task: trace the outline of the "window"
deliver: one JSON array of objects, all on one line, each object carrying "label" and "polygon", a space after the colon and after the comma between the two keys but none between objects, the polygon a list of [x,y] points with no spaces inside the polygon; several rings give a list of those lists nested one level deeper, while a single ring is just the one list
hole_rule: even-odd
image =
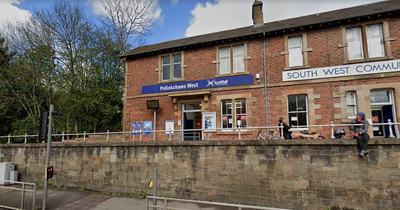
[{"label": "window", "polygon": [[288,117],[289,124],[291,124],[295,126],[301,126],[308,125],[308,118],[307,99],[307,95],[295,95],[293,96],[288,96],[288,109],[289,119]]},{"label": "window", "polygon": [[232,45],[234,46],[222,47],[218,49],[219,69],[218,71],[219,75],[223,75],[235,73],[245,73],[245,60],[250,58],[245,57],[245,45]]},{"label": "window", "polygon": [[162,69],[161,67],[162,73],[162,81],[164,81],[182,79],[182,57],[181,53],[176,55],[163,56],[161,57],[161,61]]},{"label": "window", "polygon": [[237,99],[236,101],[235,99],[236,119],[236,123],[237,123],[236,127],[238,128],[239,126],[242,128],[246,128],[247,126],[247,112],[246,107],[247,109],[246,103],[246,99]]},{"label": "window", "polygon": [[370,92],[370,100],[371,104],[391,104],[392,102],[391,103],[390,91],[386,90],[375,90]]},{"label": "window", "polygon": [[303,61],[302,42],[302,36],[295,36],[297,37],[292,37],[288,38],[288,42],[289,58],[289,67],[302,66],[303,66]]},{"label": "window", "polygon": [[351,119],[355,119],[356,117],[357,110],[356,107],[356,92],[354,91],[348,91],[350,92],[346,92],[346,96],[347,108],[348,118]]},{"label": "window", "polygon": [[284,39],[285,51],[281,52],[282,55],[285,55],[285,70],[288,70],[302,68],[309,68],[308,61],[308,53],[312,51],[312,48],[308,47],[307,46],[307,37],[305,33],[302,34],[293,36],[284,36]]},{"label": "window", "polygon": [[[384,36],[384,32],[383,28],[384,24],[380,23],[378,24],[374,24],[358,26],[359,27],[346,28],[345,32],[346,36],[347,48],[347,58],[349,61],[358,60],[378,58],[382,58],[386,56],[385,53],[385,45],[390,47],[389,42],[385,43]],[[391,37],[387,40],[391,42]],[[388,53],[391,54],[390,50],[388,50]]]},{"label": "window", "polygon": [[232,109],[232,100],[223,100],[221,101],[222,105],[222,128],[233,128]]}]

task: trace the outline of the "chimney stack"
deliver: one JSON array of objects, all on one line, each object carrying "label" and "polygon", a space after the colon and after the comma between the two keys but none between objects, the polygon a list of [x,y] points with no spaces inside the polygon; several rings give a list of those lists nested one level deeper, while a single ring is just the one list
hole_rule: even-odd
[{"label": "chimney stack", "polygon": [[260,0],[255,0],[252,6],[252,13],[253,25],[256,26],[260,25],[264,23],[263,14],[262,10],[263,4]]}]

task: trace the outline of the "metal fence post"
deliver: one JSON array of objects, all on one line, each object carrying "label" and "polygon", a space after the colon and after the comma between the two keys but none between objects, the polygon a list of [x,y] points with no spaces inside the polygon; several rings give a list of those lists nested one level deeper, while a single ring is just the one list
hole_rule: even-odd
[{"label": "metal fence post", "polygon": [[27,134],[25,132],[25,135],[24,144],[28,143],[27,142]]},{"label": "metal fence post", "polygon": [[241,126],[238,126],[239,133],[239,137],[238,140],[241,140]]},{"label": "metal fence post", "polygon": [[22,183],[22,190],[21,205],[21,209],[24,209],[25,193],[25,183]]},{"label": "metal fence post", "polygon": [[140,128],[139,132],[140,140],[139,140],[141,143],[142,139],[142,130]]},{"label": "metal fence post", "polygon": [[202,137],[201,140],[204,141],[205,140],[204,135],[204,130],[206,129],[202,128],[201,133]]},{"label": "metal fence post", "polygon": [[[154,170],[154,178],[153,176],[154,180],[153,191],[153,196],[155,196],[156,198],[157,194],[157,177],[158,179],[157,174],[157,167],[155,167]],[[154,198],[153,203],[154,206],[157,206],[157,200],[158,199]],[[157,210],[157,207],[154,207],[154,210]]]},{"label": "metal fence post", "polygon": [[109,130],[107,130],[107,144],[109,141]]},{"label": "metal fence post", "polygon": [[84,137],[83,141],[85,144],[86,140],[86,131],[84,131]]},{"label": "metal fence post", "polygon": [[35,182],[34,187],[34,191],[33,196],[32,207],[33,205],[32,209],[35,209],[36,205],[36,192],[37,186]]},{"label": "metal fence post", "polygon": [[11,141],[11,134],[8,135],[8,140],[7,144],[10,144],[11,143],[10,139]]},{"label": "metal fence post", "polygon": [[389,133],[389,137],[391,138],[395,138],[395,135],[394,137],[392,128],[393,122],[392,124],[391,119],[388,119]]},{"label": "metal fence post", "polygon": [[335,139],[334,132],[334,123],[335,122],[331,121],[331,139]]},{"label": "metal fence post", "polygon": [[280,124],[280,129],[281,139],[284,139],[283,128],[283,123]]},{"label": "metal fence post", "polygon": [[172,132],[171,134],[172,129],[170,127],[169,133],[169,137],[168,141],[171,141],[171,136]]},{"label": "metal fence post", "polygon": [[62,143],[66,142],[65,141],[65,132],[63,132],[62,135]]}]

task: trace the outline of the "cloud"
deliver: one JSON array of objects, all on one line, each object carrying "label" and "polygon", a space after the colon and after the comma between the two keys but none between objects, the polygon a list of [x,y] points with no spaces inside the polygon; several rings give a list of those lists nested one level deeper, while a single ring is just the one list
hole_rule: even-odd
[{"label": "cloud", "polygon": [[11,22],[17,20],[27,20],[30,16],[31,18],[31,14],[29,11],[18,8],[17,5],[21,4],[21,1],[17,0],[0,0],[0,26],[2,26],[9,21]]},{"label": "cloud", "polygon": [[[164,15],[163,17],[162,13],[162,9],[160,8],[158,0],[150,0],[148,1],[153,1],[153,6],[152,11],[154,12],[150,15],[153,15],[154,19],[157,21],[163,22]],[[101,15],[104,11],[104,9],[102,5],[100,0],[86,0],[87,3],[92,7],[93,13],[97,15]],[[172,0],[172,1],[177,3],[180,0]],[[134,3],[136,3],[136,1],[131,2]],[[130,0],[125,0],[128,1],[132,1]]]},{"label": "cloud", "polygon": [[178,0],[171,0],[171,3],[174,5],[178,3],[180,1]]},{"label": "cloud", "polygon": [[[202,4],[198,3],[195,8],[191,11],[192,17],[190,20],[189,26],[186,30],[185,35],[187,37],[220,31],[252,25],[252,4],[255,0],[215,0],[215,1]],[[262,0],[263,4],[264,22],[269,22],[318,13],[349,7],[381,1],[383,0],[311,0],[278,0]]]}]

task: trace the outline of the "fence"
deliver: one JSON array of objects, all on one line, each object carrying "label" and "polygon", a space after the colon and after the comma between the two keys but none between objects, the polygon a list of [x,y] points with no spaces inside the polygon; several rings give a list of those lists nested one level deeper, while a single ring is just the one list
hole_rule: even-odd
[{"label": "fence", "polygon": [[[240,127],[227,129],[225,128],[201,129],[169,130],[164,130],[146,131],[142,130],[126,132],[111,132],[87,133],[86,131],[83,133],[77,133],[65,134],[64,132],[61,134],[52,134],[53,137],[61,138],[61,142],[65,142],[66,139],[71,136],[79,137],[83,143],[85,143],[89,135],[106,136],[104,139],[107,143],[110,142],[110,137],[113,135],[131,135],[131,141],[142,141],[143,137],[151,138],[148,136],[152,136],[158,133],[165,133],[168,141],[180,139],[183,141],[186,140],[205,140],[205,134],[214,132],[218,131],[225,132],[230,135],[236,135],[238,140],[242,140],[242,135],[244,134],[249,135],[250,132],[252,136],[248,139],[255,136],[258,130],[270,130],[281,131],[279,137],[283,140],[283,131],[282,133],[283,125],[279,126],[255,127],[250,127],[242,128]],[[335,128],[340,127],[359,126],[362,124],[335,124],[331,120],[331,124],[325,125],[311,125],[296,127],[292,128],[295,130],[307,130],[311,128],[330,128],[330,134],[331,134],[328,138],[335,138]],[[400,123],[394,123],[389,119],[387,123],[376,123],[370,124],[370,127],[377,126],[387,126],[389,133],[389,138],[399,138],[398,132],[399,128],[397,127]],[[16,138],[23,139],[23,142],[26,143],[28,138],[38,138],[38,135],[21,135],[13,136],[10,134],[7,136],[0,136],[0,140],[6,138],[8,145],[12,143],[11,139]],[[185,135],[189,136],[188,139],[185,139]],[[174,135],[176,137],[173,139]],[[200,136],[197,138],[195,137]]]},{"label": "fence", "polygon": [[14,209],[17,210],[21,209],[30,210],[34,210],[36,203],[36,184],[32,183],[12,181],[5,181],[3,182],[8,183],[11,185],[3,186],[0,185],[0,208]]},{"label": "fence", "polygon": [[[193,204],[208,205],[211,207],[219,206],[224,207],[232,207],[229,209],[246,210],[244,209],[251,210],[249,209],[256,210],[290,210],[288,209],[282,209],[276,208],[262,207],[243,205],[232,204],[224,203],[209,202],[205,201],[189,200],[183,199],[167,198],[163,197],[147,196],[146,199],[146,210],[156,209],[171,210],[192,210],[183,208],[169,206],[169,202],[178,202],[181,204],[189,203]],[[161,205],[154,204],[150,203],[150,200],[161,200],[163,201]]]}]

